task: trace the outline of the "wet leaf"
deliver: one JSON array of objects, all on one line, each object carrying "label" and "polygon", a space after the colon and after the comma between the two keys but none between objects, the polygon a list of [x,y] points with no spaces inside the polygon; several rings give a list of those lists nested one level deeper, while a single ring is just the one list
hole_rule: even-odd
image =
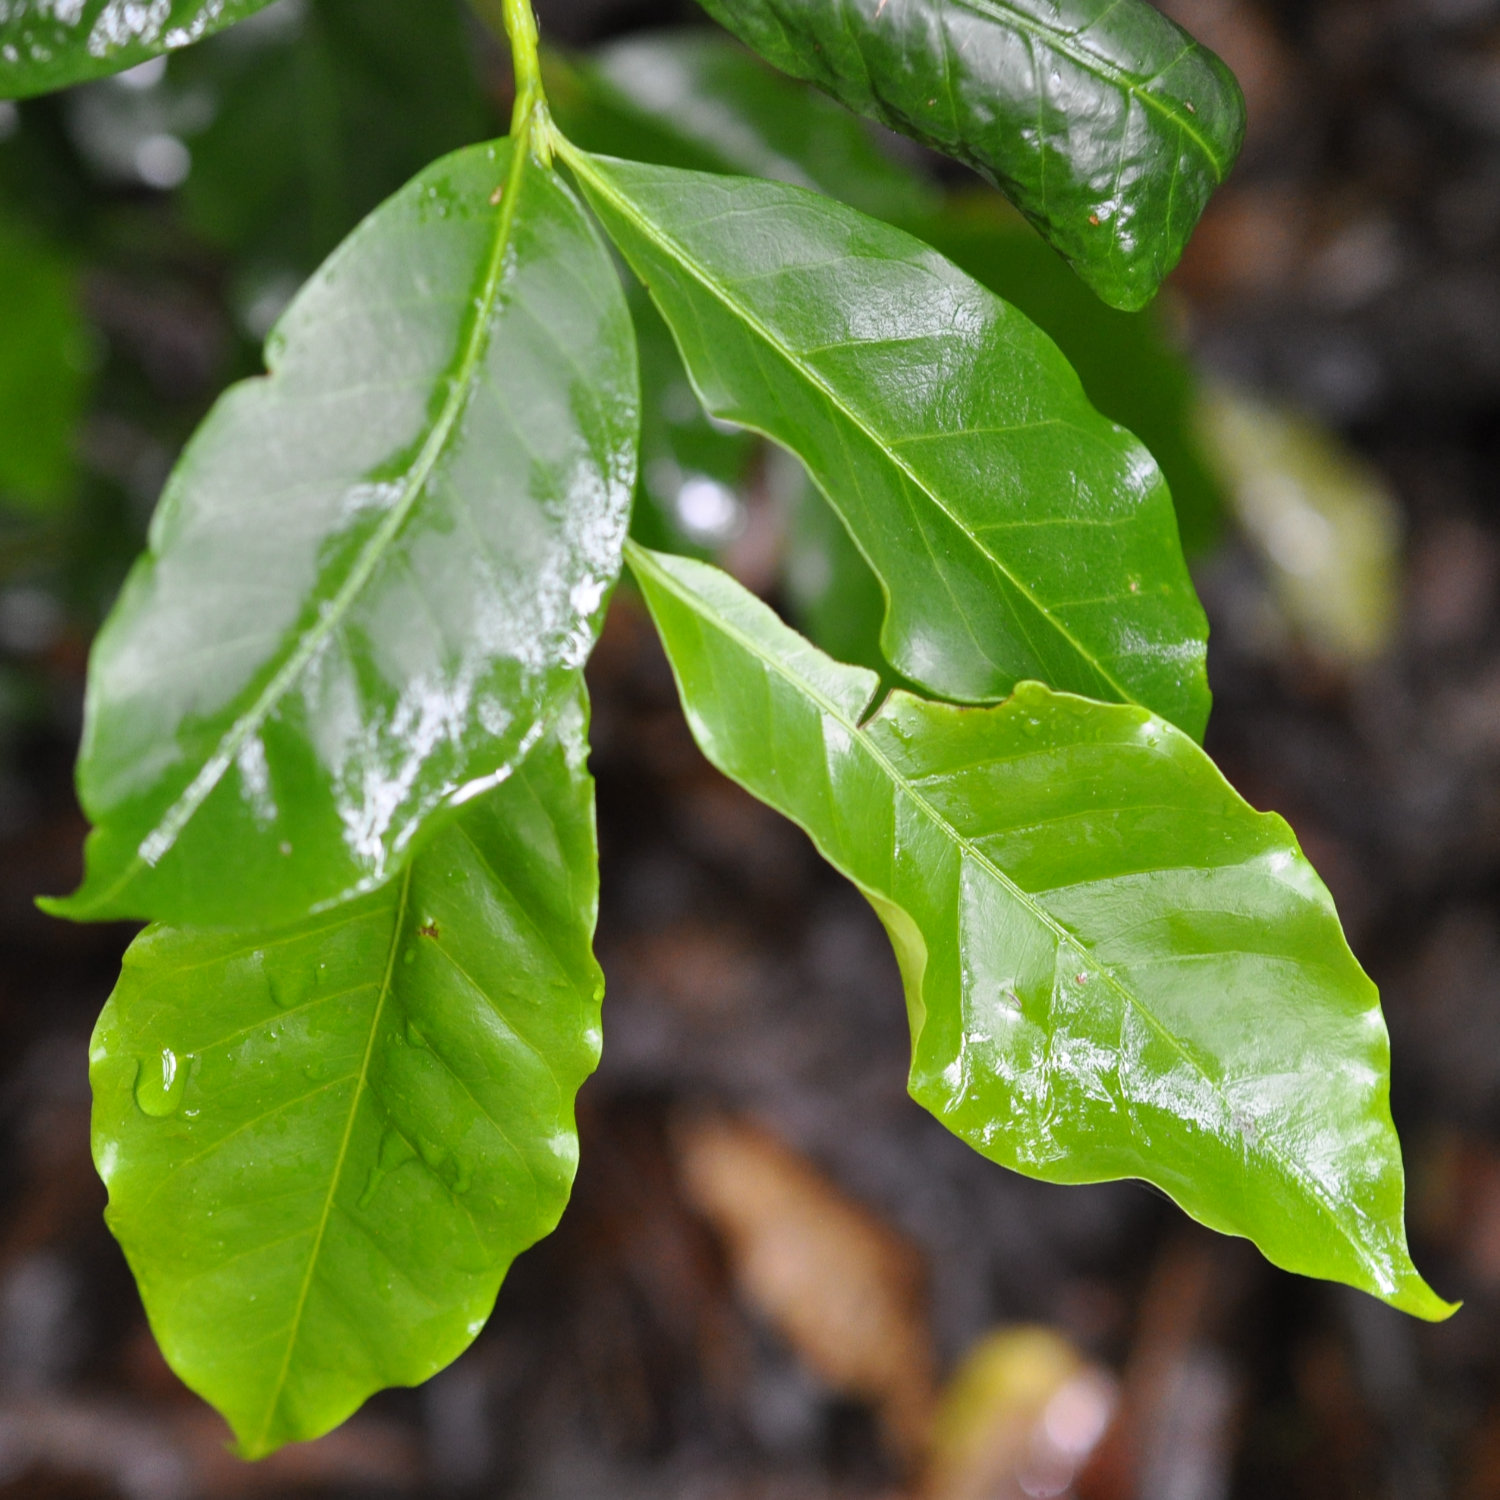
[{"label": "wet leaf", "polygon": [[1142,703],[1200,736],[1210,708],[1204,669],[1206,626],[1182,557],[1169,493],[1148,453],[1127,433],[1097,415],[1058,349],[1027,319],[912,237],[802,189],[587,156],[569,148],[566,155],[594,209],[662,309],[704,403],[714,415],[765,432],[801,457],[878,574],[890,603],[881,642],[886,657],[903,675],[943,696],[970,701],[1000,698],[1027,677],[1095,697]]},{"label": "wet leaf", "polygon": [[271,0],[113,0],[74,0],[66,5],[55,0],[14,0],[0,11],[0,98],[22,97],[57,89],[83,80],[114,73],[166,52],[189,44],[261,11]]},{"label": "wet leaf", "polygon": [[154,519],[150,545],[95,647],[79,776],[81,800],[94,822],[83,889],[50,909],[81,919],[126,916],[235,927],[291,921],[388,880],[422,826],[450,796],[470,795],[517,765],[576,681],[616,576],[634,476],[638,401],[635,355],[623,294],[605,251],[568,189],[548,170],[504,144],[472,148],[434,165],[362,225],[295,301],[267,344],[272,375],[231,389],[187,448]]},{"label": "wet leaf", "polygon": [[227,1416],[247,1457],[328,1431],[378,1388],[419,1383],[458,1356],[484,1324],[511,1258],[554,1228],[569,1194],[577,1159],[573,1096],[598,1059],[602,977],[591,954],[597,887],[591,780],[585,767],[586,712],[580,693],[514,777],[476,802],[424,847],[396,882],[334,914],[270,933],[151,927],[134,944],[93,1039],[94,1155],[111,1197],[107,1220],[128,1255],[159,1343],[177,1374]]},{"label": "wet leaf", "polygon": [[990,1159],[1042,1180],[1076,1183],[1139,1177],[1155,1183],[1205,1225],[1252,1239],[1278,1266],[1355,1285],[1423,1318],[1441,1318],[1450,1310],[1421,1280],[1406,1251],[1402,1156],[1389,1113],[1389,1046],[1376,991],[1347,949],[1331,899],[1282,820],[1250,809],[1188,737],[1139,707],[1096,704],[1029,683],[995,709],[961,709],[894,692],[866,719],[877,678],[818,653],[725,574],[696,561],[631,548],[628,556],[664,639],[696,739],[715,766],[806,829],[825,856],[866,894],[887,927],[903,969],[913,1038],[912,1095]]},{"label": "wet leaf", "polygon": [[1076,372],[1096,409],[1134,434],[1154,456],[1170,488],[1185,552],[1191,558],[1217,541],[1225,505],[1223,490],[1210,465],[1198,428],[1198,378],[1188,358],[1177,348],[1159,307],[1131,314],[1103,306],[1002,201],[977,191],[957,196],[940,211],[908,227],[970,275],[1024,313],[1055,341]]},{"label": "wet leaf", "polygon": [[707,11],[779,69],[818,85],[848,106],[970,164],[1002,188],[1105,301],[1128,310],[1145,305],[1177,261],[1213,190],[1226,178],[1242,144],[1245,122],[1243,95],[1225,65],[1144,0],[842,0],[701,0]]}]

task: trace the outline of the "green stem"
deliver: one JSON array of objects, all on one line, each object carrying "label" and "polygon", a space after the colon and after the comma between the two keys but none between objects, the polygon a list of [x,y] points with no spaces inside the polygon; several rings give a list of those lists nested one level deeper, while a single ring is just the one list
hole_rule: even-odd
[{"label": "green stem", "polygon": [[550,131],[548,127],[546,98],[541,75],[538,28],[530,0],[503,0],[503,25],[511,47],[516,93],[511,129],[512,136],[519,141],[526,132],[525,126],[534,121],[537,128],[531,132],[535,147],[545,160],[550,157]]}]

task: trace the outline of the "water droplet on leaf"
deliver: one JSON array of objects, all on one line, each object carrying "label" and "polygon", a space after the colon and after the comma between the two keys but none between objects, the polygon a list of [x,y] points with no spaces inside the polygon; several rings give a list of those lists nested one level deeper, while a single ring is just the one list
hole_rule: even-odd
[{"label": "water droplet on leaf", "polygon": [[164,1118],[175,1114],[181,1106],[187,1085],[190,1057],[179,1058],[171,1048],[162,1048],[159,1057],[142,1060],[138,1066],[134,1094],[137,1105],[143,1113],[153,1118]]}]

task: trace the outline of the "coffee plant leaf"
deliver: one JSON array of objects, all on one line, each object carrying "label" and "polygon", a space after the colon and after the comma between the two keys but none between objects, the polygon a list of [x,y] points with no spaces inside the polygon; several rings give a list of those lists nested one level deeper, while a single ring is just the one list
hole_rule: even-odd
[{"label": "coffee plant leaf", "polygon": [[955,708],[895,690],[870,709],[879,679],[821,654],[726,574],[696,560],[649,553],[632,544],[628,558],[664,640],[694,737],[716,767],[806,830],[824,856],[866,894],[890,933],[905,981],[913,1044],[910,1092],[944,1124],[990,1159],[1032,1177],[1069,1184],[1138,1177],[1157,1185],[1206,1226],[1251,1239],[1279,1267],[1354,1285],[1420,1317],[1439,1319],[1452,1310],[1420,1279],[1406,1248],[1402,1157],[1389,1110],[1389,1045],[1376,991],[1349,951],[1330,897],[1281,818],[1250,809],[1190,738],[1139,706],[1099,704],[1028,682],[995,708]]},{"label": "coffee plant leaf", "polygon": [[675,336],[700,398],[714,416],[761,431],[800,456],[878,575],[888,601],[881,648],[899,673],[939,695],[971,703],[1000,699],[1027,678],[1100,699],[1140,703],[1199,737],[1207,720],[1206,623],[1183,560],[1170,493],[1149,453],[1129,433],[1096,413],[1058,348],[1025,317],[913,237],[802,188],[593,157],[569,147],[565,157],[610,235],[650,291]]},{"label": "coffee plant leaf", "polygon": [[185,46],[263,10],[270,0],[92,0],[13,0],[0,9],[0,98],[26,97],[122,70],[169,51]]},{"label": "coffee plant leaf", "polygon": [[154,517],[149,546],[94,648],[79,774],[81,802],[94,822],[82,890],[49,908],[77,918],[134,917],[240,928],[289,922],[389,880],[427,819],[500,779],[518,764],[577,680],[617,574],[635,474],[639,381],[627,306],[608,254],[569,188],[529,153],[502,143],[471,148],[435,164],[365,222],[315,276],[270,336],[269,375],[231,389],[189,445]]},{"label": "coffee plant leaf", "polygon": [[849,107],[970,165],[1000,187],[1106,302],[1125,309],[1144,307],[1176,264],[1213,191],[1225,180],[1241,149],[1246,120],[1243,96],[1228,67],[1145,0],[805,0],[700,0],[711,15],[775,66],[824,89]]},{"label": "coffee plant leaf", "polygon": [[92,1040],[93,1153],[109,1192],[108,1223],[128,1256],[160,1346],[180,1378],[224,1413],[248,1458],[330,1430],[378,1388],[422,1382],[466,1349],[486,1319],[512,1257],[556,1226],[578,1161],[573,1098],[599,1057],[602,977],[590,951],[598,897],[592,783],[586,768],[585,707],[579,690],[520,769],[431,838],[394,882],[336,912],[268,933],[150,926],[135,942]]}]

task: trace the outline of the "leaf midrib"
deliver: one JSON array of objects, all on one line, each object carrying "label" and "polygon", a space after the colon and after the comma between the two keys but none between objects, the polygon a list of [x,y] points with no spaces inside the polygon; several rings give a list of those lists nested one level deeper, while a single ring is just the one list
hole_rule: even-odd
[{"label": "leaf midrib", "polygon": [[[1189,117],[1170,108],[1160,96],[1154,94],[1136,77],[1082,44],[1079,33],[1063,32],[1001,0],[955,0],[958,4],[1003,26],[1008,25],[1041,41],[1088,72],[1138,100],[1147,108],[1165,118],[1193,140],[1212,168],[1219,183],[1224,181],[1228,167]],[[1190,40],[1172,61],[1155,76],[1159,77],[1197,45]]]},{"label": "leaf midrib", "polygon": [[409,865],[401,879],[387,959],[379,997],[371,1018],[369,1034],[320,1218],[310,1250],[296,1306],[288,1328],[286,1348],[282,1363],[272,1387],[254,1453],[266,1452],[267,1440],[284,1392],[313,1280],[343,1174],[356,1122],[367,1088],[369,1070],[384,1011],[392,991],[397,957],[404,937],[413,867]]},{"label": "leaf midrib", "polygon": [[1118,695],[1121,702],[1144,706],[1073,634],[996,553],[986,548],[975,533],[912,467],[893,451],[888,442],[844,402],[839,392],[772,333],[770,329],[723,286],[698,267],[692,258],[671,236],[635,211],[633,203],[614,189],[607,179],[592,169],[592,158],[561,138],[557,145],[573,169],[594,184],[647,238],[672,259],[810,384],[903,475],[1031,605],[1043,621]]},{"label": "leaf midrib", "polygon": [[[250,736],[261,726],[342,621],[411,514],[471,398],[473,382],[489,340],[490,322],[506,277],[506,257],[530,151],[530,118],[511,141],[511,161],[481,294],[475,301],[461,357],[449,380],[448,393],[422,447],[406,475],[400,499],[386,514],[330,602],[253,702],[221,737],[214,753],[138,846],[135,854],[112,883],[95,898],[95,907],[109,903],[137,874],[143,865],[153,865],[168,851],[222,779]],[[153,858],[147,850],[160,849]]]},{"label": "leaf midrib", "polygon": [[[649,553],[633,541],[626,542],[626,557],[633,571],[646,570],[696,615],[711,614],[713,626],[735,640],[741,647],[838,723],[907,795],[937,829],[986,872],[1057,939],[1089,957],[1103,979],[1203,1081],[1228,1111],[1233,1107],[1218,1084],[1145,1003],[1117,978],[1108,965],[1099,961],[1092,947],[1072,933],[1029,893],[1020,887],[929,801],[891,761],[861,726],[813,684],[801,677],[723,615],[707,610],[702,600],[655,563]],[[1345,1229],[1319,1183],[1299,1171],[1274,1145],[1262,1140],[1258,1148],[1277,1162],[1290,1178],[1301,1183],[1340,1237],[1361,1260],[1377,1285],[1385,1284],[1381,1267]]]}]

